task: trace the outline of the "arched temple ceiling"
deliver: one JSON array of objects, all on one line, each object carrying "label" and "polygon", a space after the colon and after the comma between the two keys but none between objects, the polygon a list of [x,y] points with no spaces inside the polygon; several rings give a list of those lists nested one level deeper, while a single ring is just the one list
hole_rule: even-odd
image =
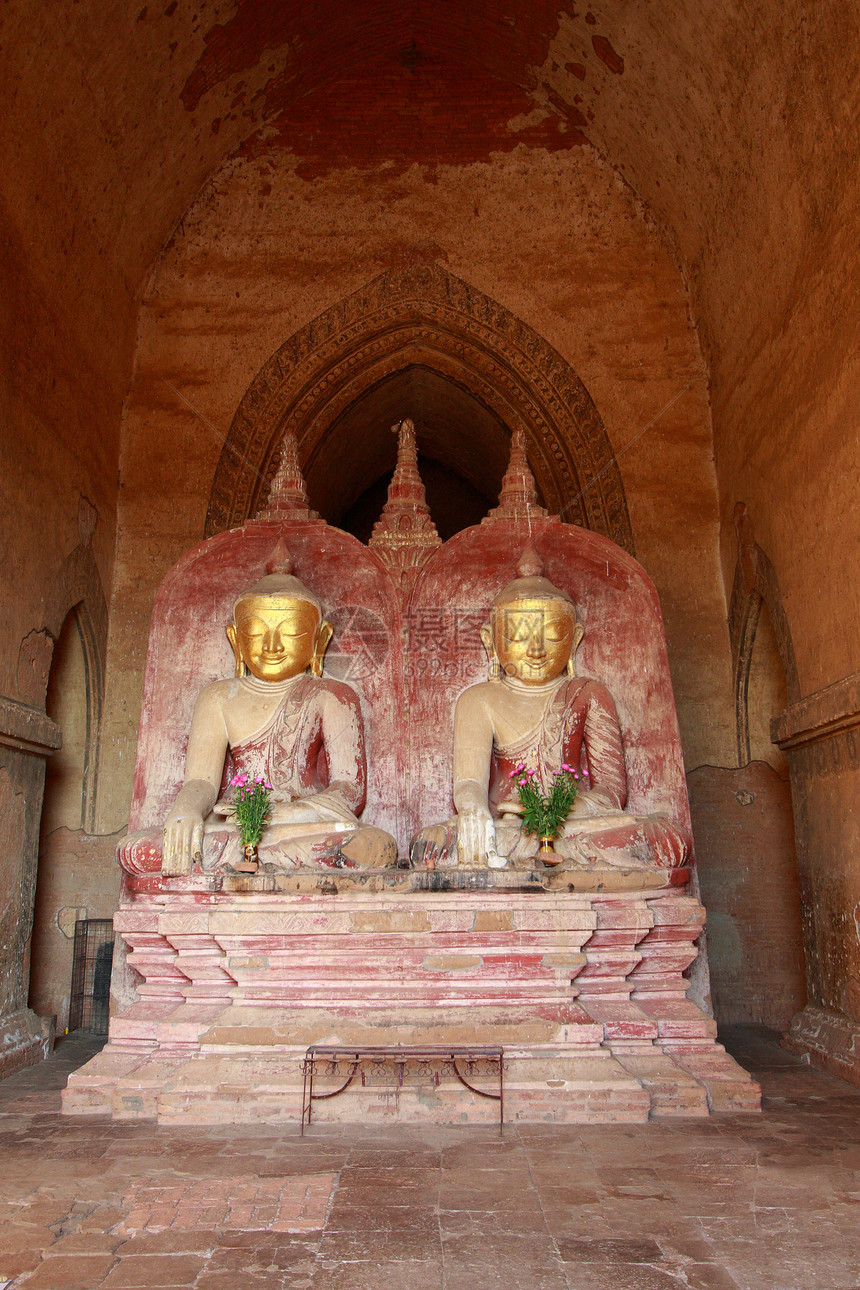
[{"label": "arched temple ceiling", "polygon": [[[312,192],[315,178],[339,170],[357,184],[416,165],[430,184],[439,168],[491,161],[497,154],[593,147],[631,188],[674,249],[690,286],[691,308],[709,370],[727,580],[734,560],[731,510],[739,496],[752,503],[766,547],[790,541],[790,528],[756,491],[758,478],[785,471],[784,435],[809,436],[805,480],[822,465],[828,421],[843,415],[844,375],[858,349],[860,269],[854,246],[860,183],[858,168],[860,10],[852,0],[720,0],[607,3],[592,9],[560,0],[352,0],[161,0],[151,3],[8,0],[0,15],[0,91],[5,112],[0,155],[0,345],[8,350],[10,378],[34,421],[50,427],[58,448],[105,482],[96,501],[108,521],[98,536],[104,568],[109,568],[121,415],[133,365],[138,307],[159,254],[207,182],[239,152],[261,159],[278,150]],[[822,540],[821,564],[830,559],[829,538]]]},{"label": "arched temple ceiling", "polygon": [[[70,0],[8,0],[2,15],[3,177],[6,252],[19,250],[49,299],[58,290],[90,303],[104,287],[136,294],[159,249],[207,178],[234,150],[285,146],[308,177],[329,166],[469,162],[517,146],[557,149],[592,143],[617,167],[675,241],[692,276],[732,263],[755,240],[761,258],[772,261],[784,309],[802,284],[802,264],[785,253],[786,220],[802,241],[819,239],[837,214],[844,187],[831,181],[855,143],[858,10],[848,0],[817,6],[798,0],[705,0],[699,5],[609,3],[593,9],[556,0],[473,0],[468,4],[421,0],[292,0],[80,4]],[[709,337],[738,322],[729,300],[723,317],[704,320]]]}]

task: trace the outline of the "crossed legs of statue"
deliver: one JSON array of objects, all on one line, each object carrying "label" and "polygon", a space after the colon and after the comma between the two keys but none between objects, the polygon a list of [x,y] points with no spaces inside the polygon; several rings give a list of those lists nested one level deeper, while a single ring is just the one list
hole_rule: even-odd
[{"label": "crossed legs of statue", "polygon": [[[621,811],[589,819],[568,819],[554,845],[555,854],[561,857],[563,867],[571,869],[639,869],[666,870],[684,867],[692,848],[689,836],[663,816],[635,816]],[[449,868],[458,867],[458,819],[456,815],[444,823],[422,829],[409,847],[412,867]],[[528,868],[541,864],[538,858],[540,842],[537,836],[523,832],[518,816],[503,816],[495,822],[496,853],[509,867]]]}]

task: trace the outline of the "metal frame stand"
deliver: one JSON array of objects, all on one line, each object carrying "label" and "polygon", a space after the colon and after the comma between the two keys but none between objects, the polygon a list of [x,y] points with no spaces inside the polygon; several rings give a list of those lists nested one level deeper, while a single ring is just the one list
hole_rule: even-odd
[{"label": "metal frame stand", "polygon": [[[341,1095],[350,1085],[363,1061],[394,1062],[399,1066],[397,1085],[402,1088],[405,1068],[410,1061],[434,1060],[450,1067],[460,1083],[474,1094],[499,1101],[499,1128],[502,1133],[504,1125],[504,1070],[503,1049],[499,1046],[359,1046],[336,1045],[312,1045],[306,1051],[303,1061],[303,1080],[301,1126],[301,1136],[311,1122],[312,1104],[314,1100],[326,1100]],[[499,1093],[477,1088],[464,1077],[456,1063],[482,1060],[497,1064]],[[348,1062],[350,1067],[348,1077],[336,1090],[323,1093],[313,1091],[317,1061],[331,1063]]]}]

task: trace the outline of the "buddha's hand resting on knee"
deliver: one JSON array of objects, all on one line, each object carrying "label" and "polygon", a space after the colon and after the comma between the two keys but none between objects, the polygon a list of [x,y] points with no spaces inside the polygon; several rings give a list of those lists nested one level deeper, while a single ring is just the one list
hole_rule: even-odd
[{"label": "buddha's hand resting on knee", "polygon": [[190,873],[195,859],[202,858],[203,834],[203,819],[200,813],[190,809],[183,809],[179,812],[173,811],[165,823],[163,837],[162,874],[166,876],[176,876]]},{"label": "buddha's hand resting on knee", "polygon": [[461,865],[472,866],[485,863],[488,855],[496,851],[496,837],[494,821],[488,808],[481,805],[470,805],[461,810],[458,816],[458,860]]}]

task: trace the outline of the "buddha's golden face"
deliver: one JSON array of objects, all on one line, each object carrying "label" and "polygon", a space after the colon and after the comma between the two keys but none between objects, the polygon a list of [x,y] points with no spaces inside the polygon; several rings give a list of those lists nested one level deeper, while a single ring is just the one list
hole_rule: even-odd
[{"label": "buddha's golden face", "polygon": [[493,645],[503,673],[528,685],[548,684],[563,673],[571,657],[577,630],[574,612],[565,602],[542,599],[521,599],[494,608],[492,615]]},{"label": "buddha's golden face", "polygon": [[234,624],[226,630],[235,654],[240,656],[250,674],[261,681],[276,683],[286,680],[305,672],[314,660],[318,650],[321,620],[317,606],[303,600],[279,600],[272,597],[248,597],[237,604]]}]

